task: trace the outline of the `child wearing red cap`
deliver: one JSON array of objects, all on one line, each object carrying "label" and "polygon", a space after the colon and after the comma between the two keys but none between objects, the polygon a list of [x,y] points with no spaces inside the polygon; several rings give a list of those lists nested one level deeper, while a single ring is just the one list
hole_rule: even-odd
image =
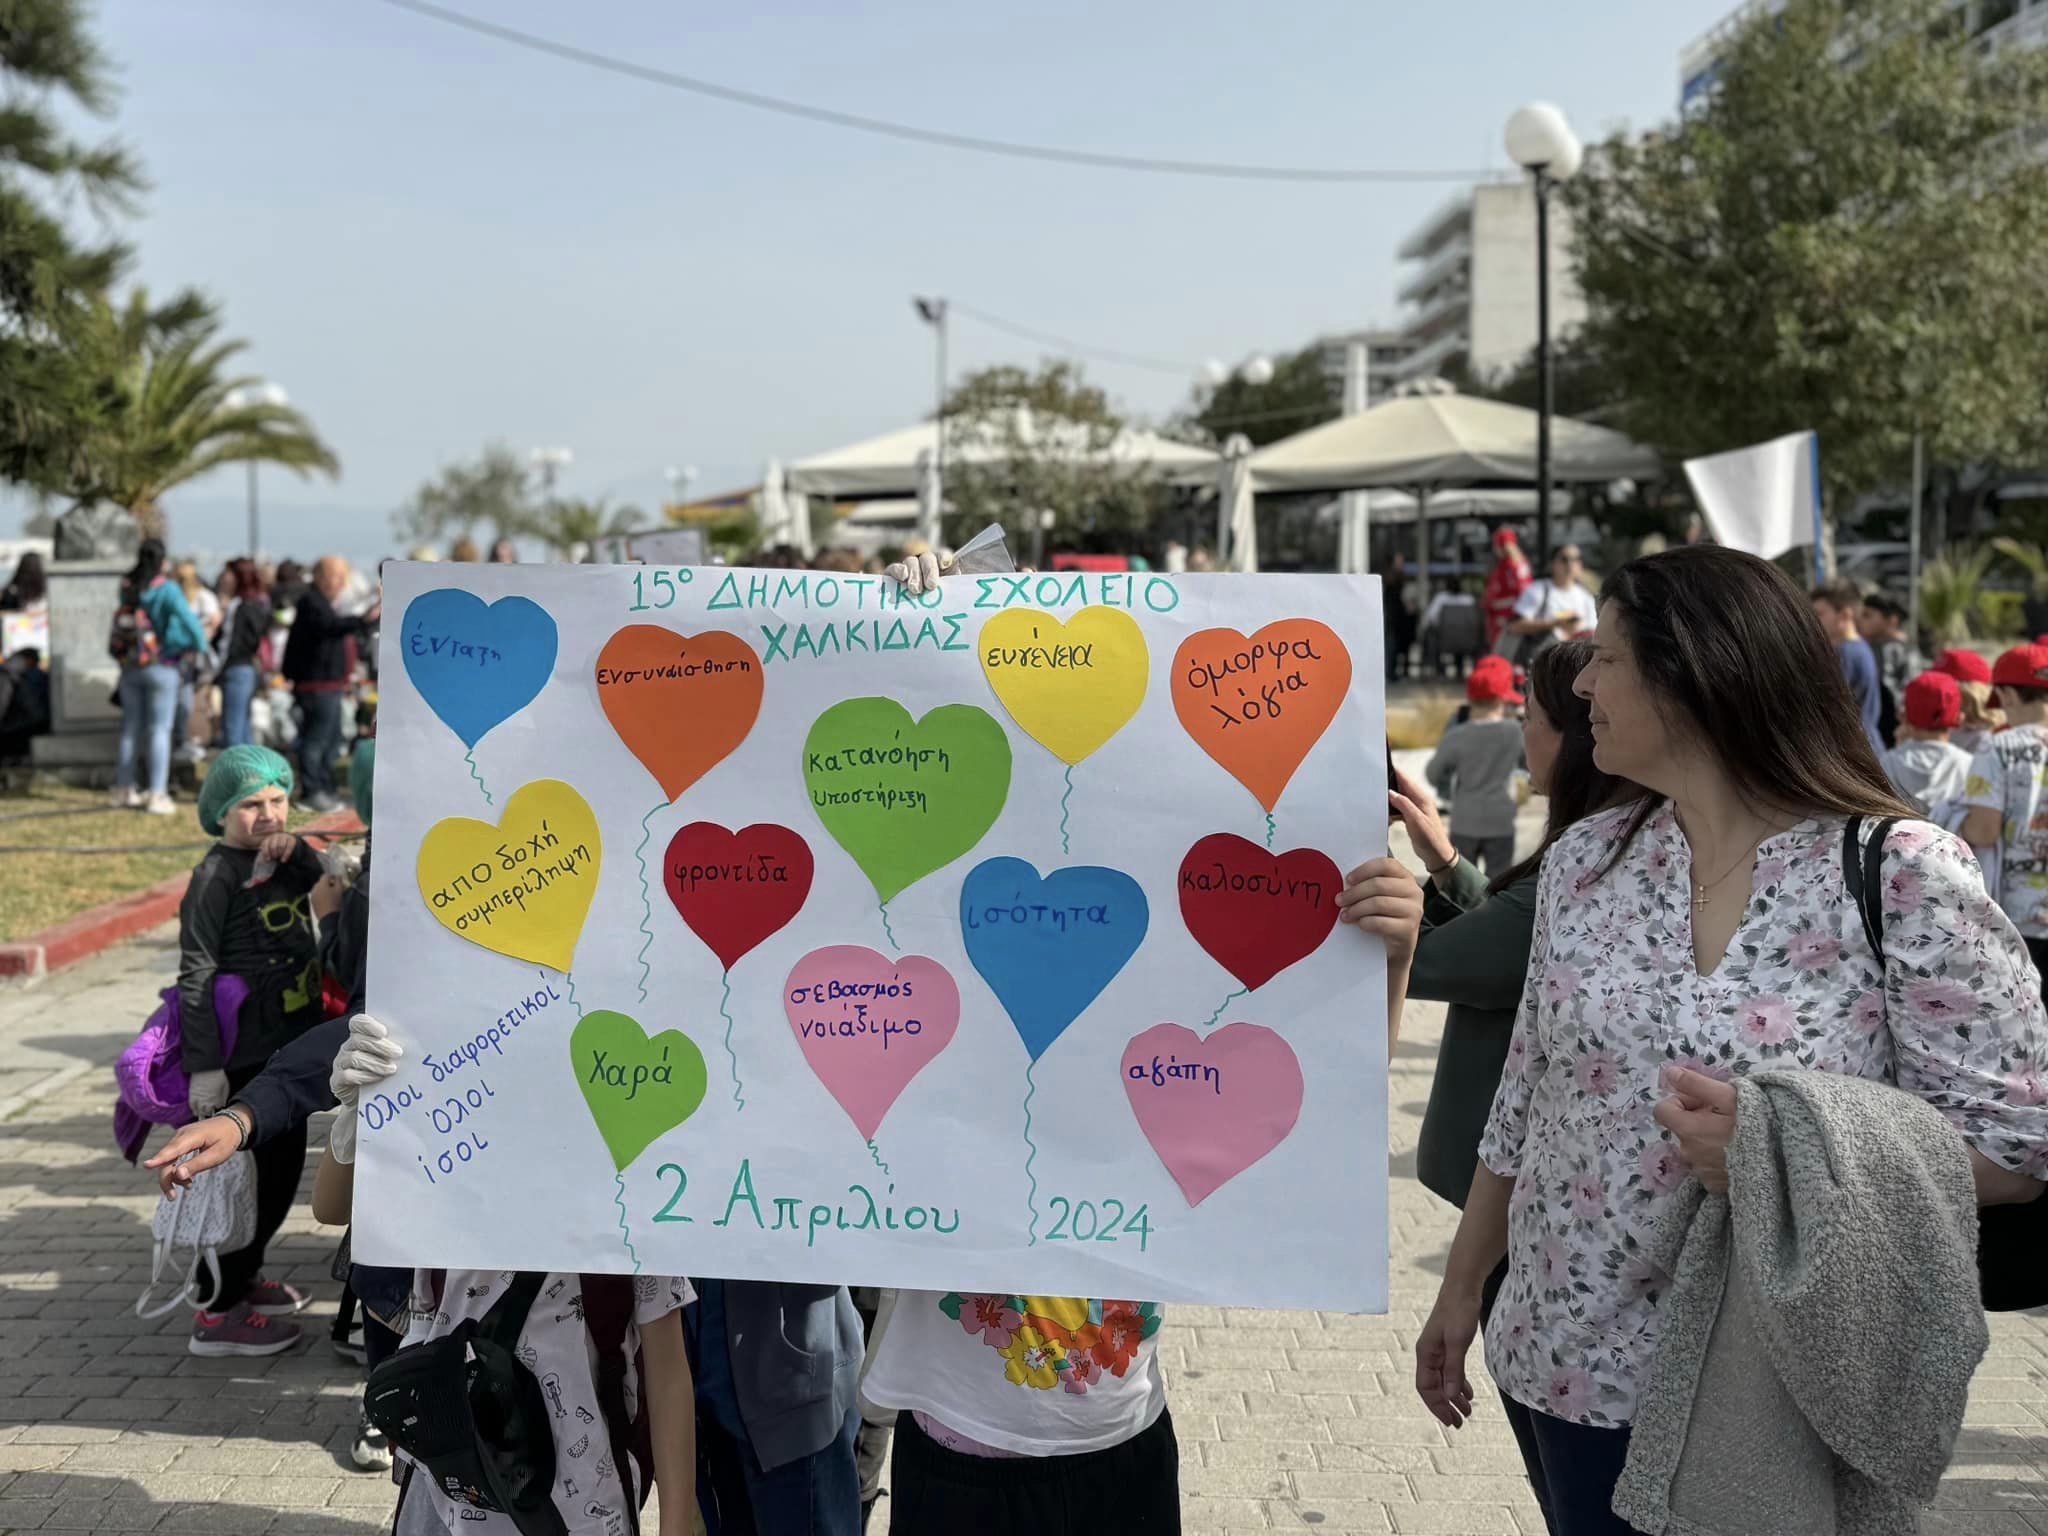
[{"label": "child wearing red cap", "polygon": [[1980,859],[1993,852],[1998,859],[1996,893],[2001,906],[2022,935],[2038,968],[2048,967],[2048,672],[2048,646],[2032,644],[2012,648],[2001,655],[1992,670],[1992,684],[2009,726],[1974,757],[1964,797],[1968,810],[1961,829],[1963,837],[1979,851]]},{"label": "child wearing red cap", "polygon": [[1448,729],[1425,773],[1440,797],[1450,803],[1450,840],[1460,856],[1481,866],[1489,878],[1513,864],[1515,807],[1511,779],[1523,760],[1520,722],[1508,717],[1507,706],[1523,704],[1511,664],[1503,657],[1482,657],[1467,680],[1468,718]]},{"label": "child wearing red cap", "polygon": [[1949,649],[1938,655],[1931,669],[1957,679],[1961,695],[1961,722],[1951,733],[1951,742],[1973,756],[1987,746],[1994,735],[2004,728],[2004,721],[1992,698],[1991,665],[1979,653],[1961,649]]},{"label": "child wearing red cap", "polygon": [[1972,755],[1951,743],[1950,733],[1960,721],[1962,702],[1960,684],[1946,673],[1927,671],[1912,679],[1903,689],[1903,717],[1896,745],[1884,755],[1885,768],[1895,787],[1931,821],[1953,832],[1960,824]]}]

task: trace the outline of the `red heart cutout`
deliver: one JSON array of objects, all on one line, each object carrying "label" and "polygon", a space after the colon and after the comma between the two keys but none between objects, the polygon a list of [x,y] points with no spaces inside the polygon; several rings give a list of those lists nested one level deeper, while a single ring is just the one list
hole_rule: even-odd
[{"label": "red heart cutout", "polygon": [[1331,933],[1338,916],[1337,898],[1342,882],[1337,866],[1324,854],[1314,849],[1296,849],[1277,855],[1243,837],[1221,832],[1201,839],[1189,850],[1180,867],[1179,890],[1183,920],[1194,939],[1248,991],[1257,989],[1283,970],[1314,952]]},{"label": "red heart cutout", "polygon": [[712,822],[695,822],[680,829],[668,845],[662,864],[663,887],[685,923],[717,954],[728,972],[748,952],[794,919],[810,893],[814,869],[813,855],[804,839],[790,828],[774,824],[754,824],[734,832]]}]

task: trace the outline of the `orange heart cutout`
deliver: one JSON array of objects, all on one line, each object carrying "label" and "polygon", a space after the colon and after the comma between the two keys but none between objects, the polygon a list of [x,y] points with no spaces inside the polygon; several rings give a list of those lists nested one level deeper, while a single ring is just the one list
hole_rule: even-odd
[{"label": "orange heart cutout", "polygon": [[596,680],[602,708],[619,737],[672,801],[741,745],[757,719],[763,696],[763,666],[757,653],[740,638],[723,630],[688,636],[655,624],[622,627],[605,645],[597,661]]},{"label": "orange heart cutout", "polygon": [[1270,816],[1295,771],[1334,718],[1352,681],[1352,661],[1344,644],[1326,624],[1310,619],[1287,619],[1268,624],[1249,639],[1233,628],[1208,629],[1191,635],[1177,650],[1172,673],[1172,693],[1179,720],[1195,742],[1253,794]]}]

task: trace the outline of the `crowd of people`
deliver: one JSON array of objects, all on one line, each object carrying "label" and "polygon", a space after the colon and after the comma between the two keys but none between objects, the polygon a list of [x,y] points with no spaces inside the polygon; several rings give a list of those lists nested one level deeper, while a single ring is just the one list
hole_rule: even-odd
[{"label": "crowd of people", "polygon": [[[1450,1004],[1416,1165],[1422,1183],[1462,1209],[1437,1300],[1416,1345],[1415,1390],[1446,1427],[1480,1413],[1467,1361],[1478,1339],[1552,1536],[1705,1528],[1703,1505],[1767,1490],[1782,1508],[1826,1507],[1829,1529],[1909,1514],[1931,1496],[1955,1438],[1994,1274],[2048,1303],[2048,1267],[1990,1246],[1992,1211],[2037,1217],[2048,1168],[2048,874],[2038,840],[2048,742],[2048,644],[1918,666],[1886,605],[1832,586],[1806,594],[1769,563],[1704,544],[1638,558],[1587,590],[1573,548],[1486,613],[1498,649],[1471,669],[1467,717],[1446,735],[1423,785],[1398,773],[1387,797],[1424,872],[1370,858],[1347,876],[1339,916],[1385,947],[1389,1055],[1409,995]],[[348,1288],[372,1371],[357,1464],[398,1466],[400,1533],[629,1530],[650,1487],[659,1487],[662,1536],[686,1532],[843,1533],[865,1524],[886,1456],[899,1535],[1178,1531],[1178,1456],[1151,1303],[1107,1298],[972,1295],[954,1315],[934,1295],[690,1277],[389,1272],[352,1265]],[[296,1194],[312,1114],[340,1106],[315,1181],[315,1215],[348,1221],[358,1097],[403,1061],[403,1046],[364,1006],[368,882],[349,883],[285,829],[285,810],[314,767],[245,741],[212,763],[199,803],[210,849],[180,915],[190,1121],[150,1163],[169,1198],[243,1147],[255,1150],[257,1227],[191,1325],[194,1354],[262,1357],[294,1347],[302,1294],[263,1275],[264,1249]],[[597,1464],[515,1435],[471,1476],[378,1409],[427,1391],[438,1342],[497,1338],[615,1453]],[[982,1368],[975,1328],[1008,1319],[1086,1342],[1095,1370],[1086,1394],[1029,1392]],[[295,683],[321,685],[377,611],[345,612],[346,572],[321,562]],[[207,625],[159,554],[133,585],[153,630],[182,652]],[[1540,846],[1514,860],[1514,778],[1548,798]],[[1745,1416],[1800,1453],[1752,1474],[1739,1450]],[[373,821],[375,754],[370,742],[350,759],[358,810]],[[912,591],[941,576],[928,553],[889,570]],[[154,723],[176,690],[153,679],[132,688]],[[231,1039],[219,998],[226,978],[245,991]]]}]

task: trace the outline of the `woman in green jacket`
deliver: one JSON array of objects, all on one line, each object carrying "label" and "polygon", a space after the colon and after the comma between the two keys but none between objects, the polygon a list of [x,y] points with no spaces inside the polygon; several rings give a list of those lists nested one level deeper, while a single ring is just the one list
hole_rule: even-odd
[{"label": "woman in green jacket", "polygon": [[1478,1144],[1499,1083],[1527,969],[1539,869],[1544,852],[1567,827],[1610,804],[1618,792],[1639,793],[1595,767],[1587,701],[1573,694],[1572,683],[1594,650],[1589,639],[1560,642],[1540,653],[1531,667],[1529,703],[1523,728],[1525,757],[1534,790],[1550,799],[1544,841],[1535,853],[1488,882],[1470,862],[1459,856],[1426,793],[1400,774],[1392,800],[1426,869],[1424,927],[1413,963],[1408,996],[1450,1004],[1420,1139],[1416,1171],[1424,1186],[1462,1209],[1475,1169]]}]

